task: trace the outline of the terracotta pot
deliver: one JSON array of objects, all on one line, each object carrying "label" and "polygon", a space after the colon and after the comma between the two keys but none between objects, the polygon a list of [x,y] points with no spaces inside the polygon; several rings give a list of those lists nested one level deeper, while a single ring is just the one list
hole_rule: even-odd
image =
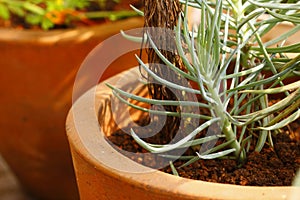
[{"label": "terracotta pot", "polygon": [[[24,31],[0,29],[0,64],[1,68],[0,79],[0,152],[11,168],[26,191],[36,197],[44,199],[69,199],[74,200],[79,198],[68,144],[65,132],[65,120],[72,101],[72,89],[75,76],[83,60],[94,47],[107,38],[124,30],[143,26],[143,21],[140,17],[123,20],[90,27],[69,30],[39,31]],[[102,77],[102,80],[137,64],[132,52],[121,57],[110,65]]]},{"label": "terracotta pot", "polygon": [[[119,104],[111,104],[112,94],[110,89],[103,82],[96,87],[90,90],[86,93],[75,103],[69,113],[66,124],[67,133],[70,144],[81,200],[98,199],[102,199],[116,200],[123,199],[138,200],[142,199],[171,200],[178,199],[182,200],[201,199],[224,199],[228,200],[241,199],[245,200],[262,199],[278,199],[282,200],[300,196],[299,188],[291,187],[266,187],[240,186],[225,184],[210,183],[178,177],[145,167],[129,159],[116,151],[104,137],[114,132],[118,128],[123,128],[128,122],[129,118],[124,116],[125,110],[113,107]],[[137,78],[140,72],[135,68],[122,73],[104,82],[114,85],[121,83],[125,88],[138,88],[142,87]],[[131,120],[137,119],[141,113],[132,110]],[[114,116],[121,116],[124,120],[116,124]]]}]

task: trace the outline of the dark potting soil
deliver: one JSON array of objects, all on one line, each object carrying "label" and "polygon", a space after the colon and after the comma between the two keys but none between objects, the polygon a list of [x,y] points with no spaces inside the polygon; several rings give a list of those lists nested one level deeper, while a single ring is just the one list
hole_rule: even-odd
[{"label": "dark potting soil", "polygon": [[[252,149],[248,154],[246,163],[241,168],[234,159],[199,160],[185,167],[177,168],[187,161],[176,160],[173,163],[181,177],[212,182],[241,185],[262,186],[290,186],[297,171],[300,167],[300,119],[297,122],[293,123],[285,130],[284,130],[273,137],[274,148],[272,148],[266,144],[262,151],[258,153]],[[124,150],[122,153],[137,162],[146,166],[156,168],[160,163],[164,161],[163,157],[152,154],[145,154],[148,152],[138,145],[130,135],[121,130],[119,130],[107,138],[117,150]],[[172,169],[168,166],[161,169],[161,171],[172,174]],[[126,154],[126,152],[133,152],[136,154]]]}]

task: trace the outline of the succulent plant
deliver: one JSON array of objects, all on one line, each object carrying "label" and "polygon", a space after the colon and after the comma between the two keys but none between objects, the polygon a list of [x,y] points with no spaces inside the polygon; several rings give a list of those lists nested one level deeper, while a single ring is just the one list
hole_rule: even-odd
[{"label": "succulent plant", "polygon": [[[164,17],[168,20],[160,26],[163,30],[157,28],[152,31],[151,27],[145,27],[145,36],[142,40],[148,43],[150,61],[147,65],[137,56],[141,68],[147,75],[149,91],[153,98],[147,98],[121,90],[109,84],[117,97],[130,106],[155,115],[172,117],[174,123],[180,123],[186,126],[186,132],[182,138],[167,144],[156,144],[148,143],[131,130],[132,137],[144,148],[153,153],[164,153],[166,157],[172,158],[171,151],[182,148],[190,147],[195,151],[193,156],[182,156],[178,159],[187,159],[185,166],[199,159],[232,158],[242,164],[246,161],[249,150],[250,144],[255,144],[255,151],[261,151],[265,144],[273,145],[272,136],[277,133],[283,128],[300,117],[300,54],[300,43],[289,44],[285,41],[294,34],[299,34],[300,26],[300,2],[293,0],[284,1],[276,0],[267,1],[263,0],[228,0],[220,1],[198,0],[182,0],[178,1],[152,1],[151,8],[160,9],[150,14],[145,6],[145,20],[152,16],[156,22]],[[264,41],[264,37],[277,26],[284,23],[289,23],[291,27],[287,32],[268,41]],[[191,24],[188,18],[189,6],[199,10],[199,24]],[[180,1],[183,10],[178,13],[177,19],[168,16],[171,12],[169,7]],[[164,106],[164,110],[155,110],[139,106],[131,103],[131,99],[151,105]],[[204,151],[200,147],[211,141],[215,141],[221,138],[223,142],[215,143]],[[173,130],[174,124],[167,122],[168,130],[174,131],[171,136],[178,132],[178,126]],[[204,130],[208,134],[210,129],[215,129],[213,134],[200,135]],[[281,95],[279,99],[274,99],[277,94]],[[175,21],[174,27],[168,26]],[[161,44],[166,42],[167,48]],[[149,24],[154,26],[159,24]],[[124,34],[128,38],[132,38]]]}]

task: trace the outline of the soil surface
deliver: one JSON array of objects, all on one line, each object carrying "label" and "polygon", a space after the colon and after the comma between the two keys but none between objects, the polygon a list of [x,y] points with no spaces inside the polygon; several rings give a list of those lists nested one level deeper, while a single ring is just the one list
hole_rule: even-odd
[{"label": "soil surface", "polygon": [[[199,160],[185,167],[177,168],[187,161],[174,160],[174,165],[177,169],[179,176],[187,178],[212,182],[241,185],[262,186],[290,186],[297,171],[300,167],[300,120],[294,122],[290,126],[273,137],[274,147],[273,149],[267,144],[260,153],[256,152],[252,149],[248,155],[246,163],[242,167],[238,165],[236,161],[231,159]],[[108,137],[108,140],[114,144],[116,149],[123,150],[122,153],[126,155],[126,152],[135,152],[135,154],[129,154],[126,156],[139,163],[151,167],[156,168],[160,163],[166,161],[160,156],[150,154],[138,145],[130,135],[121,130],[118,130],[112,135]],[[170,167],[164,167],[159,170],[172,174],[172,171]],[[189,154],[195,154],[195,151],[188,150]]]}]

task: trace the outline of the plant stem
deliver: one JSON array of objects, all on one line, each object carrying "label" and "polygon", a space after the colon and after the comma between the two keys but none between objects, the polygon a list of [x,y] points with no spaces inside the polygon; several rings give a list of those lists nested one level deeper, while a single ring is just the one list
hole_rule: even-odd
[{"label": "plant stem", "polygon": [[240,144],[237,139],[236,135],[233,130],[230,122],[226,117],[223,125],[223,130],[222,130],[226,137],[226,140],[229,141],[233,139],[234,139],[232,143],[231,142],[230,147],[235,149],[235,156],[239,163],[244,163],[246,159],[246,154],[244,150],[242,149]]},{"label": "plant stem", "polygon": [[[207,85],[208,90],[210,93],[212,97],[212,99],[216,101],[213,106],[213,109],[215,116],[220,118],[221,119],[221,123],[222,131],[225,135],[226,136],[226,140],[229,141],[233,140],[233,141],[230,145],[231,148],[235,149],[235,156],[240,163],[242,163],[245,161],[246,157],[245,153],[242,149],[240,144],[237,139],[236,135],[232,129],[232,125],[225,113],[224,108],[224,104],[223,104],[221,99],[219,93],[214,86],[214,82],[210,80]],[[209,80],[209,77],[205,76],[206,80]]]},{"label": "plant stem", "polygon": [[[234,6],[233,11],[233,16],[236,20],[236,28],[241,23],[244,17],[243,4],[242,0],[232,0]],[[240,30],[236,33],[237,39],[236,37],[237,43],[237,44],[241,44],[243,43],[246,36],[247,30],[249,29],[249,25],[247,24],[243,25]],[[246,48],[243,48],[243,54],[241,54],[241,63],[244,67],[248,66],[249,56],[250,58],[249,49],[246,45]]]},{"label": "plant stem", "polygon": [[244,16],[242,6],[243,8],[242,0],[232,0],[233,4],[236,7],[233,10],[233,15],[237,22],[240,22],[241,20]]}]

